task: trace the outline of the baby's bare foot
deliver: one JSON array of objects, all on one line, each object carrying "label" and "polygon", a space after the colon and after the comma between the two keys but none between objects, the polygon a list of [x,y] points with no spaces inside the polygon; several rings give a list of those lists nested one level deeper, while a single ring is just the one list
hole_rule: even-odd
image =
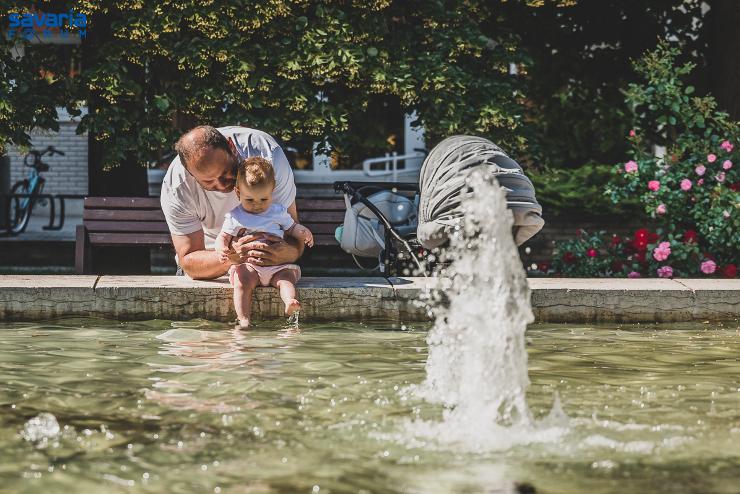
[{"label": "baby's bare foot", "polygon": [[238,329],[248,329],[250,325],[250,320],[247,318],[240,318],[242,319],[238,319],[237,328]]},{"label": "baby's bare foot", "polygon": [[300,302],[296,299],[293,299],[287,303],[285,307],[285,314],[286,316],[290,316],[294,314],[296,312],[300,310],[301,306]]}]

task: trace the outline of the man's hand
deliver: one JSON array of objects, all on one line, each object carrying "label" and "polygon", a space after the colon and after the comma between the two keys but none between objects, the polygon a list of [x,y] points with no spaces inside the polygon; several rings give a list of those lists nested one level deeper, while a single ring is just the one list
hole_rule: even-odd
[{"label": "man's hand", "polygon": [[260,233],[257,235],[250,235],[240,238],[232,243],[233,254],[229,256],[232,263],[240,263],[249,262],[257,265],[266,266],[283,264],[295,262],[301,255],[303,247],[299,241],[291,239],[287,241],[277,236],[266,233]]}]

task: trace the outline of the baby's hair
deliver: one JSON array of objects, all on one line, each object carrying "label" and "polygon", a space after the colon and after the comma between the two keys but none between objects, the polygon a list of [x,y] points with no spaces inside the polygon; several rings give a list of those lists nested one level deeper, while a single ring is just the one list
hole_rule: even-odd
[{"label": "baby's hair", "polygon": [[275,183],[275,178],[273,166],[269,161],[259,156],[252,156],[241,162],[238,166],[237,179],[238,183],[246,185],[250,187],[270,185],[274,187]]}]

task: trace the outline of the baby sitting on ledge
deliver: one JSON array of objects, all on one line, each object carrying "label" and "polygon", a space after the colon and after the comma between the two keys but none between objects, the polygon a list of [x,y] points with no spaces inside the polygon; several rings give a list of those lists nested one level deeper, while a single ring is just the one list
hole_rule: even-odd
[{"label": "baby sitting on ledge", "polygon": [[[216,240],[216,250],[223,262],[228,261],[228,254],[233,240],[241,236],[264,232],[283,238],[285,234],[292,236],[312,247],[314,242],[313,236],[310,230],[294,221],[283,206],[272,202],[272,196],[275,185],[275,179],[273,167],[270,162],[261,157],[255,156],[245,160],[238,166],[237,181],[235,190],[240,204],[226,214],[222,229]],[[251,304],[253,290],[259,285],[277,287],[281,298],[285,304],[285,314],[289,316],[300,310],[300,303],[296,298],[295,286],[301,275],[300,267],[295,264],[286,264],[271,266],[261,266],[247,262],[242,264],[232,265],[229,271],[229,279],[234,289],[234,303],[239,327],[248,328],[250,324]]]}]

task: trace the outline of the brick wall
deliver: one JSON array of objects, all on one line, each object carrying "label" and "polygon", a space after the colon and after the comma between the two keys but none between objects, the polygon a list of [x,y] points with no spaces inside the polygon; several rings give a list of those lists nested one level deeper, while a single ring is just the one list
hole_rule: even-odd
[{"label": "brick wall", "polygon": [[[35,131],[31,133],[32,139],[31,144],[33,149],[43,150],[50,145],[65,153],[65,155],[44,156],[42,160],[50,166],[50,170],[42,174],[46,179],[44,192],[55,194],[88,194],[88,145],[87,134],[77,135],[76,133],[79,117],[71,118],[64,109],[58,109],[60,132],[46,131]],[[11,161],[11,186],[17,181],[26,177],[29,170],[23,163],[24,156],[20,154],[16,148],[11,147],[7,150]]]}]

